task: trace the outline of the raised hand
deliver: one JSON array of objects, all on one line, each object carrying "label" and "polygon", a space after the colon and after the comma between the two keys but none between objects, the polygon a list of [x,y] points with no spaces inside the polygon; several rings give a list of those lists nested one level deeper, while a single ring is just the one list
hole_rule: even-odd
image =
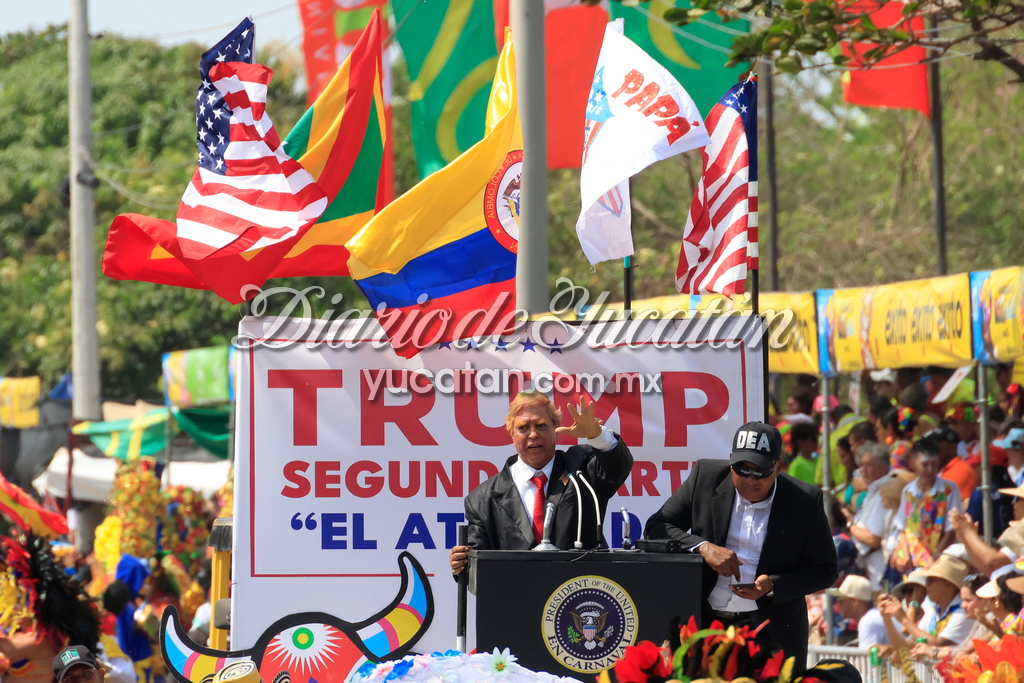
[{"label": "raised hand", "polygon": [[585,397],[581,396],[579,408],[570,403],[566,406],[574,421],[572,425],[557,427],[556,434],[567,434],[579,438],[595,438],[601,434],[602,421],[597,419],[594,414],[594,401],[588,403]]}]

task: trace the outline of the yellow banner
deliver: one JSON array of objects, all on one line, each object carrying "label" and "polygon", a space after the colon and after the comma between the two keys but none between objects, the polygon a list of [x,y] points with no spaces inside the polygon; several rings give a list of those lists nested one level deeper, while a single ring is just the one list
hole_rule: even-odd
[{"label": "yellow banner", "polygon": [[1024,272],[1019,266],[989,271],[971,272],[971,288],[974,352],[975,358],[984,363],[990,364],[1010,361],[1024,354],[1024,325],[1021,320],[1024,315],[1024,285],[1022,279]]},{"label": "yellow banner", "polygon": [[0,424],[7,427],[22,428],[38,426],[39,418],[38,404],[41,384],[38,376],[21,378],[0,378]]},{"label": "yellow banner", "polygon": [[865,369],[909,367],[930,365],[958,367],[972,363],[970,303],[970,282],[967,273],[955,276],[905,282],[875,287],[838,290],[821,290],[817,292],[821,343],[826,350],[821,357],[822,370],[829,374],[856,372]]},{"label": "yellow banner", "polygon": [[[783,293],[771,292],[760,294],[759,305],[762,311],[774,310],[776,317],[783,311],[792,311],[794,317],[789,329],[786,343],[780,348],[771,345],[769,352],[769,372],[780,373],[820,375],[815,304],[815,296],[812,292],[798,293]],[[776,330],[769,318],[770,331]]]}]

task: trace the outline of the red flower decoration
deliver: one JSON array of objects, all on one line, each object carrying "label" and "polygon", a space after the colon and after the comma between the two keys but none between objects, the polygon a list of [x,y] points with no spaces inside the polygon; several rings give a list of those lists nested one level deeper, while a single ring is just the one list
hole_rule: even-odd
[{"label": "red flower decoration", "polygon": [[627,647],[622,658],[614,666],[615,674],[619,683],[646,683],[652,676],[664,679],[670,676],[672,672],[672,654],[667,648],[662,648],[649,641],[641,641],[637,645]]}]

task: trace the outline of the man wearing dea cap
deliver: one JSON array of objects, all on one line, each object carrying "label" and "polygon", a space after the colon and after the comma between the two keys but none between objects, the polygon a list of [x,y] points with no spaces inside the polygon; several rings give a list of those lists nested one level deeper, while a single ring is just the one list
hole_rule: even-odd
[{"label": "man wearing dea cap", "polygon": [[96,659],[92,652],[84,646],[78,645],[64,648],[53,658],[52,665],[55,683],[103,683],[105,672],[98,664]]},{"label": "man wearing dea cap", "polygon": [[734,436],[730,460],[708,459],[696,461],[687,479],[647,523],[645,533],[646,538],[673,539],[705,558],[702,587],[702,622],[705,627],[715,619],[727,625],[759,624],[768,619],[767,631],[775,647],[794,657],[800,671],[805,667],[808,637],[808,623],[805,596],[830,587],[838,577],[836,551],[824,511],[821,490],[780,472],[782,440],[777,428],[758,422],[745,423]]}]

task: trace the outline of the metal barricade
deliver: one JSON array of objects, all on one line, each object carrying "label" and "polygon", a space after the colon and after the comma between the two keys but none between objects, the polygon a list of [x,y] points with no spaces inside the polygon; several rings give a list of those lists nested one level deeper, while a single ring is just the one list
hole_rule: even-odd
[{"label": "metal barricade", "polygon": [[[901,669],[887,660],[882,660],[878,666],[871,666],[870,650],[864,648],[845,646],[808,645],[808,665],[812,666],[821,659],[840,659],[849,662],[861,673],[864,683],[910,683]],[[914,672],[919,683],[941,683],[941,677],[935,669],[936,661],[914,661]]]}]

